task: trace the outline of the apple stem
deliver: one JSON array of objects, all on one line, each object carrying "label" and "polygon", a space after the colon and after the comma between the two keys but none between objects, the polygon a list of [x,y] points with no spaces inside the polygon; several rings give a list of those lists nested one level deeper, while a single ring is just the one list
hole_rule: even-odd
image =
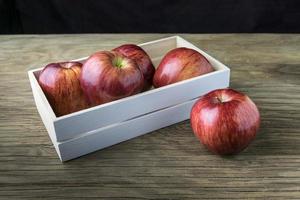
[{"label": "apple stem", "polygon": [[223,103],[223,102],[222,98],[217,96],[216,98],[219,103]]},{"label": "apple stem", "polygon": [[64,63],[60,63],[60,66],[63,68],[67,69],[71,68],[74,64],[75,63],[67,62],[62,62]]},{"label": "apple stem", "polygon": [[116,57],[113,61],[113,65],[118,68],[122,68],[123,66],[123,62],[122,58],[118,57]]}]

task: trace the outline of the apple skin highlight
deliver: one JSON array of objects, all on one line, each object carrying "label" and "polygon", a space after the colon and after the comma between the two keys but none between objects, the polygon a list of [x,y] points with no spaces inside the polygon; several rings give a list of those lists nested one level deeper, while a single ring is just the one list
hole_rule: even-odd
[{"label": "apple skin highlight", "polygon": [[239,153],[247,147],[255,137],[260,125],[260,116],[259,111],[253,101],[247,96],[232,89],[220,89],[211,92],[205,95],[199,100],[194,105],[191,112],[191,125],[195,135],[200,141],[204,145],[211,151],[220,155],[230,155]]}]

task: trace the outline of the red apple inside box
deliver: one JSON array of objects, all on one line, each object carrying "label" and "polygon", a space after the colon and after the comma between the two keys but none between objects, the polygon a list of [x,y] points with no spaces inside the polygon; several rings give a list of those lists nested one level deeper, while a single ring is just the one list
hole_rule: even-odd
[{"label": "red apple inside box", "polygon": [[[165,79],[162,74],[171,69],[160,66],[157,72],[154,76],[153,83],[158,88],[150,87],[146,77],[144,81],[146,84],[141,85],[141,92],[136,94],[98,105],[94,105],[88,108],[68,114],[57,116],[50,104],[38,81],[42,68],[35,69],[28,72],[33,94],[38,111],[47,130],[61,161],[69,160],[86,154],[127,140],[173,124],[189,119],[192,106],[201,96],[215,89],[225,88],[229,86],[230,70],[224,65],[200,49],[184,39],[178,36],[175,36],[153,41],[138,45],[150,56],[155,68],[161,63],[164,56],[169,57],[176,56],[176,48],[185,47],[196,51],[203,55],[213,68],[212,72],[206,73],[193,78],[185,79],[183,74],[178,83],[174,78]],[[87,57],[72,61],[81,63],[87,60]],[[116,48],[116,53],[122,53],[122,49]],[[197,71],[190,71],[189,73],[201,73]],[[83,109],[85,106],[79,102]]]}]

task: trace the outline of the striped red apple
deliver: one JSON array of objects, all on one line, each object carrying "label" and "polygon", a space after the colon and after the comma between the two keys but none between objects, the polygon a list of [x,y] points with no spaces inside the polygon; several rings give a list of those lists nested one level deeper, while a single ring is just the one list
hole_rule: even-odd
[{"label": "striped red apple", "polygon": [[255,137],[260,125],[260,114],[254,102],[246,95],[232,89],[218,89],[205,95],[195,103],[192,109],[190,119],[192,128],[195,134],[202,144],[203,144],[212,152],[222,155],[235,154],[239,153],[247,147]]},{"label": "striped red apple", "polygon": [[81,89],[79,77],[82,69],[82,64],[78,62],[61,62],[59,63],[52,63],[47,65],[42,71],[39,76],[38,81],[56,115],[60,116],[75,112],[84,109],[88,107],[88,103]]},{"label": "striped red apple", "polygon": [[208,73],[213,71],[213,67],[205,57],[197,51],[192,49],[181,47],[182,48],[177,48],[170,51],[164,56],[157,69],[154,75],[153,82],[154,87],[160,87],[188,79],[201,75]]}]

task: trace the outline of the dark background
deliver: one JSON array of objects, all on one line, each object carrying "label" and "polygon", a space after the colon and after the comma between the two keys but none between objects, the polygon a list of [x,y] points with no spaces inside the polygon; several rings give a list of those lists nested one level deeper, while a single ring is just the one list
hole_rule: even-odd
[{"label": "dark background", "polygon": [[222,0],[151,0],[108,0],[104,1],[98,0],[52,0],[48,1],[44,0],[0,0],[0,33],[5,34],[9,34],[62,33],[160,33],[250,33],[300,33],[300,3],[296,0]]}]

